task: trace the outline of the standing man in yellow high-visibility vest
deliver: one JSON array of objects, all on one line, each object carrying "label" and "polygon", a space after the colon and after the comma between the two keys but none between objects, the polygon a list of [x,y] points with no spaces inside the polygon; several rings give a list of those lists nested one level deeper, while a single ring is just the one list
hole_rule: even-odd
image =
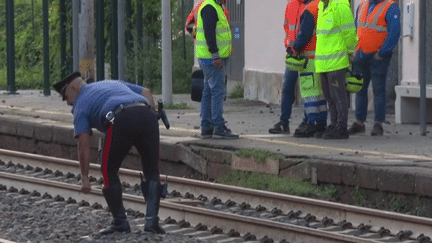
[{"label": "standing man in yellow high-visibility vest", "polygon": [[227,0],[205,0],[202,4],[198,11],[196,43],[196,54],[201,68],[204,74],[204,85],[201,103],[201,138],[217,138],[234,139],[240,137],[233,133],[226,127],[223,115],[223,104],[225,92],[225,81],[226,59],[231,56],[232,46],[232,36],[229,23],[222,6]]},{"label": "standing man in yellow high-visibility vest", "polygon": [[321,0],[319,7],[316,33],[317,37],[315,63],[316,73],[321,73],[321,79],[324,95],[328,103],[330,115],[330,124],[326,130],[322,135],[322,139],[346,139],[350,137],[347,128],[349,102],[347,93],[345,87],[345,76],[346,70],[350,65],[350,56],[354,53],[357,42],[356,30],[353,16],[348,0]]}]

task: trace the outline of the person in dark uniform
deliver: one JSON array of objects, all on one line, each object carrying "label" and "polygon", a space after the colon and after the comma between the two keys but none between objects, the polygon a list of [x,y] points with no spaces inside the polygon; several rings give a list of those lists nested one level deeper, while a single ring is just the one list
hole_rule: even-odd
[{"label": "person in dark uniform", "polygon": [[122,201],[122,187],[117,173],[123,160],[133,145],[136,147],[140,155],[144,178],[140,185],[146,202],[146,216],[145,231],[162,234],[166,232],[159,225],[158,211],[163,187],[160,182],[158,163],[159,159],[159,125],[152,94],[147,88],[116,80],[108,80],[86,84],[78,71],[52,86],[59,92],[68,105],[73,106],[72,111],[74,119],[74,132],[78,145],[78,155],[82,174],[81,189],[84,193],[90,192],[91,188],[88,176],[90,160],[90,139],[93,127],[105,134],[106,138],[103,152],[101,168],[104,182],[103,194],[114,219],[108,227],[99,232],[104,235],[117,231],[122,232],[130,232],[130,228]]}]

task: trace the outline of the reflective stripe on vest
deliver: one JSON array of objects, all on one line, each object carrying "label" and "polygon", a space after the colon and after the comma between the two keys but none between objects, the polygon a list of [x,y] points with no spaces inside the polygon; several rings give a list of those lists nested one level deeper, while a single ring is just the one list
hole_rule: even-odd
[{"label": "reflective stripe on vest", "polygon": [[357,34],[359,41],[356,50],[362,49],[363,52],[367,53],[371,53],[378,52],[383,45],[388,35],[388,32],[386,18],[386,13],[389,8],[395,2],[392,0],[386,0],[377,4],[374,10],[371,11],[369,16],[369,8],[370,4],[369,1],[362,1],[361,6],[360,4],[357,20],[358,25]]},{"label": "reflective stripe on vest", "polygon": [[[319,1],[319,7],[317,26],[317,40],[315,56],[316,64],[315,62],[316,72],[320,73],[336,71],[345,68],[349,66],[349,62],[348,53],[352,52],[357,44],[355,30],[354,19],[349,4],[347,0],[332,0],[325,10],[323,1]],[[340,15],[344,16],[342,19]]]},{"label": "reflective stripe on vest", "polygon": [[292,47],[294,44],[295,40],[300,28],[300,17],[302,12],[303,12],[305,5],[302,1],[301,3],[297,0],[292,0],[287,3],[285,14],[285,22],[284,26],[286,35],[284,41],[286,49],[288,47]]},{"label": "reflective stripe on vest", "polygon": [[366,14],[367,16],[367,12],[365,13],[363,12],[366,11],[368,11],[369,5],[370,4],[364,4],[364,2],[362,3],[362,7],[360,13],[359,11],[361,17],[358,21],[358,27],[362,27],[372,29],[381,32],[387,32],[387,25],[383,26],[380,26],[376,23],[378,23],[378,19],[381,14],[382,14],[385,7],[388,3],[392,2],[392,0],[386,0],[380,3],[381,5],[377,12],[375,14],[374,18],[371,23],[367,23],[367,19],[366,17],[366,22],[363,22],[361,16],[362,18],[363,14]]},{"label": "reflective stripe on vest", "polygon": [[217,4],[214,0],[205,0],[202,4],[198,12],[197,33],[196,40],[196,54],[197,58],[205,58],[209,59],[213,57],[209,50],[205,36],[204,31],[203,22],[201,14],[202,9],[207,5],[211,5],[216,11],[218,16],[218,20],[216,24],[216,41],[220,58],[226,58],[231,55],[232,43],[232,36],[228,20],[222,6]]}]

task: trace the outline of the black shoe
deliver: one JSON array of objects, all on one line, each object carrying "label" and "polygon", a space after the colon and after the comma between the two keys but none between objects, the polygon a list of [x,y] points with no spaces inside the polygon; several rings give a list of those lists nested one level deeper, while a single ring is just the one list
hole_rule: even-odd
[{"label": "black shoe", "polygon": [[383,134],[383,128],[381,124],[379,123],[375,123],[372,131],[371,132],[371,136],[382,136]]},{"label": "black shoe", "polygon": [[159,218],[158,216],[160,204],[160,199],[163,195],[163,187],[159,181],[143,180],[141,183],[141,187],[146,203],[146,213],[144,231],[159,234],[165,234],[164,229],[160,227],[159,222]]},{"label": "black shoe", "polygon": [[282,121],[280,121],[274,125],[274,127],[269,129],[269,133],[274,134],[290,134],[289,125],[284,125]]},{"label": "black shoe", "polygon": [[295,129],[295,131],[294,135],[297,133],[302,131],[306,129],[307,128],[308,128],[309,123],[307,121],[303,120],[299,126]]},{"label": "black shoe", "polygon": [[107,188],[103,188],[102,191],[109,208],[112,214],[113,218],[111,225],[104,229],[99,232],[99,234],[104,235],[110,234],[116,232],[123,232],[130,233],[130,228],[125,211],[122,200],[122,189],[120,184],[116,184]]},{"label": "black shoe", "polygon": [[314,137],[319,139],[322,138],[325,133],[329,133],[330,132],[335,128],[335,125],[330,125],[328,126],[324,129],[319,131],[314,134]]},{"label": "black shoe", "polygon": [[201,130],[201,138],[204,139],[208,139],[212,138],[213,132],[213,130]]},{"label": "black shoe", "polygon": [[348,130],[349,134],[352,135],[362,133],[366,132],[365,131],[365,124],[361,125],[356,122],[354,122],[350,128]]},{"label": "black shoe", "polygon": [[327,133],[324,133],[322,136],[323,139],[347,139],[349,138],[349,134],[347,128],[342,128],[341,126],[337,125],[333,130]]},{"label": "black shoe", "polygon": [[106,228],[102,230],[99,231],[99,234],[102,235],[106,235],[111,234],[115,232],[119,232],[130,233],[130,226],[127,220],[121,219],[114,219],[111,224]]},{"label": "black shoe", "polygon": [[317,129],[316,125],[310,124],[308,123],[306,128],[302,130],[298,131],[297,130],[294,134],[294,137],[299,138],[306,138],[313,137],[316,132],[318,132],[318,127]]},{"label": "black shoe", "polygon": [[230,129],[229,129],[225,126],[224,126],[220,129],[214,130],[213,134],[213,138],[216,139],[238,139],[239,137],[239,135],[235,134],[232,133]]}]

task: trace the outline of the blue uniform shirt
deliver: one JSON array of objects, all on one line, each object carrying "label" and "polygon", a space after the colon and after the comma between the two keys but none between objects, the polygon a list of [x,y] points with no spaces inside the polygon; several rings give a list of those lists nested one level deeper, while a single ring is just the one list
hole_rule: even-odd
[{"label": "blue uniform shirt", "polygon": [[100,131],[105,133],[106,129],[103,125],[104,118],[108,112],[113,110],[121,104],[139,101],[145,102],[149,104],[149,101],[142,95],[143,87],[121,81],[113,80],[106,80],[85,85],[82,87],[80,92],[72,109],[74,120],[74,131],[75,137],[84,132],[90,132],[93,127]]}]

